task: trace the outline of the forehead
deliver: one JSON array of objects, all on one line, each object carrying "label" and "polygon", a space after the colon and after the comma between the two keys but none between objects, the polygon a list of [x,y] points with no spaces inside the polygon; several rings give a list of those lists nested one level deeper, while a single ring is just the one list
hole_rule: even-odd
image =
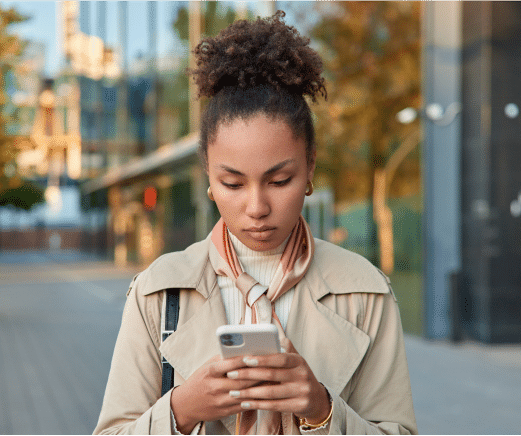
[{"label": "forehead", "polygon": [[230,164],[234,162],[238,165],[261,166],[270,166],[286,159],[305,160],[305,139],[296,137],[290,127],[282,118],[271,119],[262,114],[246,119],[239,118],[219,125],[213,140],[208,147],[208,157],[210,165],[224,163]]}]

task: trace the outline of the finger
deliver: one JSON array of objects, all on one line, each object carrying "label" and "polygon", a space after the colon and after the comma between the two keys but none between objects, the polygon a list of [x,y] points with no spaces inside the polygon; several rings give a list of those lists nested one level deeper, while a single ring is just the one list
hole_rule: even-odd
[{"label": "finger", "polygon": [[212,377],[206,381],[205,385],[205,389],[208,394],[215,398],[221,396],[228,396],[229,392],[233,390],[243,390],[260,384],[259,380],[233,380],[226,377],[218,377],[214,378]]},{"label": "finger", "polygon": [[260,368],[243,368],[227,373],[227,377],[234,380],[246,380],[250,381],[280,383],[290,381],[295,377],[291,373],[291,369],[270,367],[262,367]]},{"label": "finger", "polygon": [[223,395],[223,396],[215,399],[214,410],[218,411],[214,413],[216,418],[217,416],[222,417],[232,415],[238,413],[244,412],[245,410],[241,405],[241,400],[233,397],[228,394]]},{"label": "finger", "polygon": [[241,380],[231,380],[223,377],[222,391],[227,393],[230,391],[235,391],[239,390],[239,391],[259,385],[265,382],[257,380],[251,380],[247,379]]},{"label": "finger", "polygon": [[287,353],[298,353],[294,347],[291,341],[287,338],[283,338],[281,341],[281,346],[285,351]]},{"label": "finger", "polygon": [[224,409],[223,410],[222,416],[229,416],[237,414],[239,414],[246,411],[247,410],[243,407],[242,407],[240,402],[236,402],[233,406],[228,407]]},{"label": "finger", "polygon": [[209,364],[209,372],[212,377],[221,377],[225,376],[228,372],[233,371],[239,368],[242,368],[246,366],[242,356],[239,356],[226,359],[221,359],[213,362]]},{"label": "finger", "polygon": [[271,400],[257,400],[249,399],[245,400],[240,403],[241,411],[250,410],[263,410],[283,412],[296,413],[303,409],[301,400],[293,398],[289,399]]},{"label": "finger", "polygon": [[235,398],[247,401],[250,400],[272,400],[289,399],[299,395],[301,390],[296,384],[287,384],[265,384],[240,390],[234,390],[229,392],[229,395]]},{"label": "finger", "polygon": [[302,358],[298,354],[290,353],[279,353],[275,354],[258,356],[244,356],[243,362],[249,367],[262,367],[285,368],[293,368],[297,366],[302,363]]},{"label": "finger", "polygon": [[215,362],[222,360],[222,357],[220,355],[216,355],[206,361],[204,365],[209,365]]}]

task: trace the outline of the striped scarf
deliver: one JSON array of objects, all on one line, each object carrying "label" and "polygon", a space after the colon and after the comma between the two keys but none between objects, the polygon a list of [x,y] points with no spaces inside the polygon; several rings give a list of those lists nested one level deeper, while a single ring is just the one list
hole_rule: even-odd
[{"label": "striped scarf", "polygon": [[[245,322],[246,305],[251,308],[252,323],[273,323],[277,326],[281,339],[285,337],[281,324],[275,312],[273,303],[286,292],[296,285],[305,274],[312,260],[314,251],[314,241],[309,227],[301,215],[291,234],[283,252],[273,278],[268,288],[260,284],[242,269],[228,233],[227,227],[221,217],[211,232],[210,261],[217,275],[229,277],[243,296],[244,305],[242,311],[241,324]],[[250,410],[237,415],[239,434],[279,434],[281,430],[282,414],[278,412]]]}]

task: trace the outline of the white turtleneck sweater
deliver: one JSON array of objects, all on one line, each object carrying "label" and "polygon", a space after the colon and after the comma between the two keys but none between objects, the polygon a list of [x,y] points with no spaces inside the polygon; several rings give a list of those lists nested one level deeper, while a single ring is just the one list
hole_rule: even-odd
[{"label": "white turtleneck sweater", "polygon": [[[258,252],[250,249],[241,242],[233,234],[229,233],[231,241],[234,247],[243,271],[247,272],[252,277],[261,284],[268,287],[274,275],[289,237],[278,247],[272,250],[262,252]],[[230,278],[223,276],[217,276],[217,281],[221,292],[227,318],[229,324],[240,324],[243,301],[243,297]],[[276,313],[285,331],[286,327],[295,289],[291,288],[275,301],[274,305]],[[307,431],[300,428],[301,434],[315,434],[317,435],[328,434],[329,422],[327,425],[315,430]],[[173,412],[171,413],[173,434],[182,435],[177,429]],[[191,432],[192,435],[197,435],[201,427],[201,422]],[[251,323],[251,318],[245,315],[245,324]]]}]

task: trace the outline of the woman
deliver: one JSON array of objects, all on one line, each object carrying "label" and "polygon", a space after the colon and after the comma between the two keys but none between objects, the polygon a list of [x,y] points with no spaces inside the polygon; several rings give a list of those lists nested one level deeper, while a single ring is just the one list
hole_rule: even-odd
[{"label": "woman", "polygon": [[[400,320],[397,305],[386,277],[363,258],[324,241],[314,240],[301,214],[305,195],[311,195],[316,152],[311,114],[304,94],[314,100],[318,94],[326,95],[319,56],[308,46],[309,41],[284,24],[282,11],[272,18],[252,22],[238,21],[214,38],[203,40],[195,50],[198,61],[194,74],[201,96],[211,97],[201,124],[201,154],[209,179],[209,197],[215,201],[222,217],[206,240],[192,245],[183,252],[164,254],[134,279],[130,287],[96,433],[180,434],[215,433],[287,434],[416,433],[416,428]],[[221,359],[214,330],[222,324],[272,322],[278,326],[284,352],[272,355]],[[161,343],[161,312],[166,288],[181,288],[178,330]],[[167,359],[175,370],[175,387],[161,397],[161,356]]]}]

